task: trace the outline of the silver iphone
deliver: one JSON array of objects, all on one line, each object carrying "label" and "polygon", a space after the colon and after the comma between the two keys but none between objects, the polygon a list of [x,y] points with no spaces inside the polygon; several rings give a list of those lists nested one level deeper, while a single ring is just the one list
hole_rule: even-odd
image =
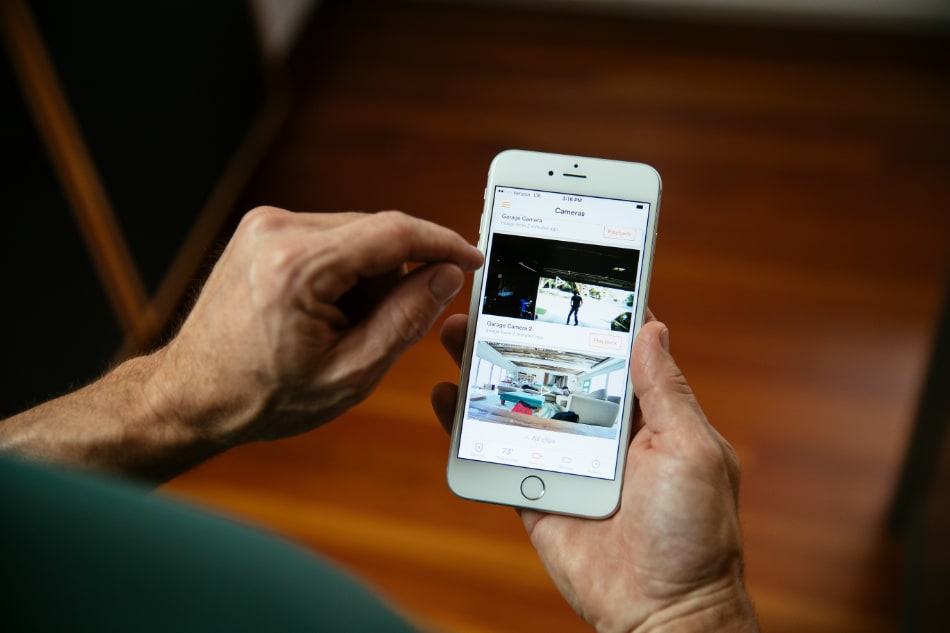
[{"label": "silver iphone", "polygon": [[618,508],[635,398],[629,376],[629,356],[646,309],[662,183],[656,170],[645,164],[510,149],[496,156],[490,167],[478,245],[487,257],[474,282],[448,468],[449,487],[463,498],[599,519],[611,515]]}]

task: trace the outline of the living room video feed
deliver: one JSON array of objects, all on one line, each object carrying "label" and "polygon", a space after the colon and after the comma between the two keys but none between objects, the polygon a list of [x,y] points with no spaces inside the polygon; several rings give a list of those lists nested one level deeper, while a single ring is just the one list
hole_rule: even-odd
[{"label": "living room video feed", "polygon": [[479,341],[476,345],[471,377],[468,417],[478,421],[609,439],[615,439],[619,431],[619,421],[627,379],[625,359],[594,353],[583,353],[493,341]]},{"label": "living room video feed", "polygon": [[630,332],[639,258],[639,250],[598,245],[592,245],[495,233],[487,270],[487,279],[483,309],[484,314],[596,329]]}]

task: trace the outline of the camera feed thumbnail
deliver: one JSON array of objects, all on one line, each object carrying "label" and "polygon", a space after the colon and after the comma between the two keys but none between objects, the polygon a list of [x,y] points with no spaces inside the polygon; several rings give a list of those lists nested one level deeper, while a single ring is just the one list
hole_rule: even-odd
[{"label": "camera feed thumbnail", "polygon": [[610,439],[616,439],[619,429],[619,421],[627,377],[624,359],[588,353],[581,353],[495,342],[479,341],[476,345],[470,384],[468,418],[480,421]]},{"label": "camera feed thumbnail", "polygon": [[630,332],[639,256],[639,250],[597,245],[584,245],[567,242],[495,233],[487,270],[487,279],[483,310],[484,314],[605,330]]}]

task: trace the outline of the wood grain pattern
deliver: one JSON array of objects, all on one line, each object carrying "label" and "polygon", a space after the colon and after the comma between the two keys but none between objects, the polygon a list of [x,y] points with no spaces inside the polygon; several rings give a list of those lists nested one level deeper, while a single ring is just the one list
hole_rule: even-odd
[{"label": "wood grain pattern", "polygon": [[[747,580],[765,631],[892,631],[900,621],[901,545],[885,533],[884,520],[905,448],[937,313],[950,271],[950,87],[945,76],[950,48],[942,38],[657,22],[643,17],[534,12],[440,4],[325,2],[292,61],[297,100],[283,133],[246,193],[244,209],[261,202],[299,210],[398,208],[452,227],[474,242],[488,161],[509,146],[651,162],[661,173],[665,186],[650,305],[671,327],[673,349],[712,421],[735,446],[743,464],[741,516],[746,541]],[[431,631],[587,631],[549,582],[512,510],[456,500],[443,483],[447,441],[427,405],[430,386],[458,375],[433,333],[403,357],[370,399],[334,423],[300,438],[238,449],[169,484],[165,490],[249,519],[305,544],[355,571]],[[465,311],[461,297],[451,311]]]}]

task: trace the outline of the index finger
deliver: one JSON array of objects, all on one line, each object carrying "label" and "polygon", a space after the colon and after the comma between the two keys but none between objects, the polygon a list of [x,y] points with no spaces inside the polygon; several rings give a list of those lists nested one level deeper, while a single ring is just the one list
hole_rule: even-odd
[{"label": "index finger", "polygon": [[309,266],[305,274],[310,280],[313,291],[323,299],[335,301],[361,278],[377,276],[409,262],[452,262],[465,271],[476,270],[484,261],[480,251],[466,241],[456,232],[428,221],[413,217],[398,211],[387,211],[358,218],[335,226],[332,230],[319,232],[322,238],[313,244]]}]

